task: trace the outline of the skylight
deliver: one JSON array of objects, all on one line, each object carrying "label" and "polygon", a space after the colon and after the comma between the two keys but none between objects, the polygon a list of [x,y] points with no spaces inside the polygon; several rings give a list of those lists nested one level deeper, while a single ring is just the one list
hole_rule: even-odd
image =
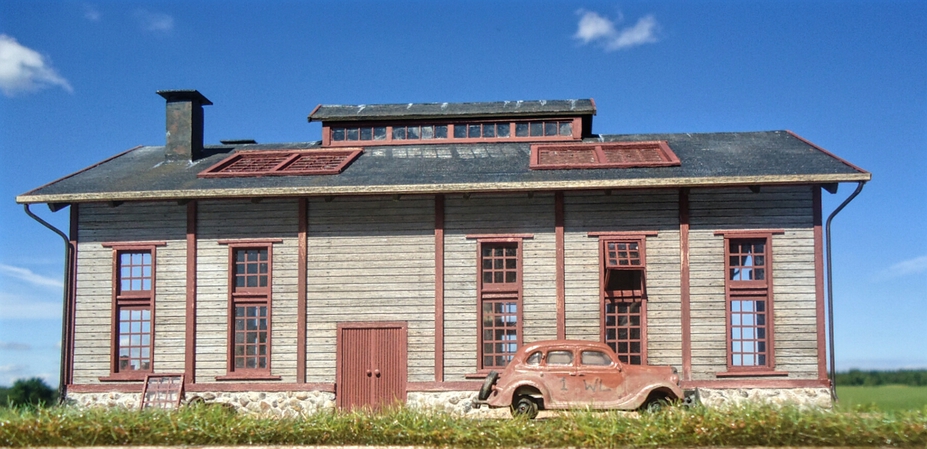
[{"label": "skylight", "polygon": [[343,171],[363,150],[356,149],[326,150],[287,150],[243,151],[230,156],[200,173],[198,177],[239,177],[262,176],[305,175],[324,175],[337,174]]},{"label": "skylight", "polygon": [[531,156],[530,169],[567,169],[590,168],[619,168],[679,166],[680,162],[678,158],[669,147],[665,141],[646,141],[644,142],[627,142],[593,143],[559,145],[537,144],[531,146]]}]

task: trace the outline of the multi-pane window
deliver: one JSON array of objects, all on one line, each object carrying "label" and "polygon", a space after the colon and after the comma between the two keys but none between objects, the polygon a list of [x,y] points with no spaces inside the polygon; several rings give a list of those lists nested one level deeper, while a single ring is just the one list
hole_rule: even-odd
[{"label": "multi-pane window", "polygon": [[141,379],[153,370],[153,339],[155,284],[155,247],[163,245],[163,242],[120,242],[118,243],[104,243],[103,246],[113,248],[113,269],[112,352],[111,375],[113,379]]},{"label": "multi-pane window", "polygon": [[760,238],[726,238],[726,281],[728,345],[728,367],[734,371],[772,368],[772,324],[770,282],[770,257],[769,236]]},{"label": "multi-pane window", "polygon": [[742,281],[761,281],[765,280],[766,268],[766,243],[765,239],[731,239],[729,242],[728,271],[728,280],[735,283]]},{"label": "multi-pane window", "polygon": [[639,365],[645,363],[646,333],[645,321],[646,317],[644,238],[606,238],[601,240],[602,264],[601,296],[602,300],[602,338],[617,354],[621,362]]},{"label": "multi-pane window", "polygon": [[119,317],[118,330],[118,361],[117,372],[136,371],[150,371],[151,367],[151,311],[149,307],[125,306],[120,306],[118,310]]},{"label": "multi-pane window", "polygon": [[230,364],[229,371],[240,374],[257,373],[269,374],[271,346],[270,336],[271,328],[270,314],[272,282],[270,245],[249,247],[231,247],[231,270],[230,274],[231,286],[231,325]]},{"label": "multi-pane window", "polygon": [[571,119],[530,120],[480,121],[399,124],[353,125],[327,126],[323,132],[327,138],[326,144],[342,146],[366,142],[380,144],[398,141],[436,141],[474,139],[485,141],[538,140],[574,140],[574,129],[579,120]]},{"label": "multi-pane window", "polygon": [[479,369],[504,368],[511,360],[521,341],[520,317],[521,297],[521,260],[518,242],[489,242],[481,241],[479,245],[479,307],[480,313],[479,346]]}]

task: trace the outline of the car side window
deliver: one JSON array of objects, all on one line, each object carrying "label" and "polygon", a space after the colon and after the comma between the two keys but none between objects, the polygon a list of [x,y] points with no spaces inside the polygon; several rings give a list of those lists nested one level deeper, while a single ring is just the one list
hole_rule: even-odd
[{"label": "car side window", "polygon": [[547,365],[571,365],[573,361],[573,354],[571,351],[557,350],[549,351],[547,355]]},{"label": "car side window", "polygon": [[536,351],[530,355],[529,356],[526,361],[526,365],[532,366],[536,366],[540,364],[541,358],[541,353],[540,351]]},{"label": "car side window", "polygon": [[581,355],[581,362],[583,365],[600,366],[609,366],[612,362],[611,358],[603,352],[599,351],[593,351],[583,351]]}]

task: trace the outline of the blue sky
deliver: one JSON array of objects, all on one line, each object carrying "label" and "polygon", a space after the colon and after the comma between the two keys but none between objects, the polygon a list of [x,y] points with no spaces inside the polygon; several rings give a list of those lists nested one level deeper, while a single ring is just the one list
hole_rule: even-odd
[{"label": "blue sky", "polygon": [[[57,385],[63,245],[58,237],[26,216],[13,197],[137,145],[158,145],[164,142],[164,100],[154,93],[160,89],[198,89],[216,104],[206,108],[205,141],[251,137],[262,143],[318,140],[321,128],[305,118],[318,103],[390,103],[595,98],[598,108],[593,131],[604,133],[743,131],[789,129],[873,173],[873,180],[835,220],[833,233],[837,369],[927,367],[927,226],[927,2],[767,2],[701,1],[683,2],[545,1],[440,3],[436,2],[158,2],[114,1],[62,2],[5,0],[0,6],[0,206],[0,386],[21,377],[40,376]],[[855,188],[843,184],[837,194],[824,196],[825,217]],[[58,227],[67,228],[67,210],[53,214],[42,205],[32,208]]]}]

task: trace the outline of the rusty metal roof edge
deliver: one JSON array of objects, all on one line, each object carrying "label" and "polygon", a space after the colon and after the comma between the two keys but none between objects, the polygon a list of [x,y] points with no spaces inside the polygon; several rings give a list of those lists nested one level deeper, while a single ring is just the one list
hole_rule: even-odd
[{"label": "rusty metal roof edge", "polygon": [[732,186],[809,184],[869,181],[872,175],[867,172],[852,174],[826,174],[759,176],[664,178],[526,182],[388,185],[350,186],[264,188],[222,189],[191,189],[60,194],[38,195],[23,194],[16,197],[16,202],[22,204],[53,203],[82,203],[112,201],[216,199],[227,198],[318,196],[421,194],[480,192],[498,192],[654,188],[713,187]]}]

